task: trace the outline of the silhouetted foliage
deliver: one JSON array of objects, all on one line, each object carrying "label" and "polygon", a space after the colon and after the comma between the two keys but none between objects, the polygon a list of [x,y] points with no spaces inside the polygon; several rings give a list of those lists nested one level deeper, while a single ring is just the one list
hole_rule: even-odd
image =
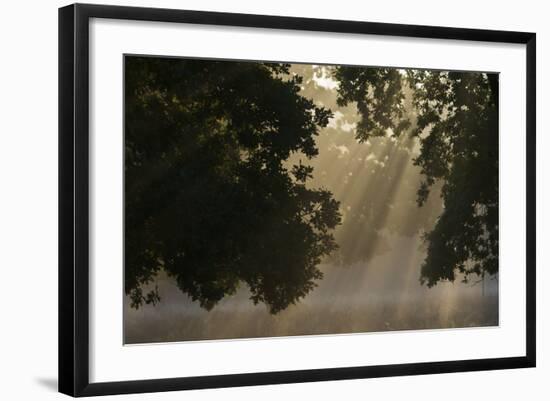
[{"label": "silhouetted foliage", "polygon": [[356,102],[358,111],[362,117],[357,125],[356,138],[363,143],[370,137],[385,136],[388,129],[392,129],[395,135],[399,135],[410,126],[410,121],[406,118],[404,104],[405,96],[402,90],[402,74],[395,68],[375,68],[337,67],[335,71],[335,78],[339,81],[338,96],[338,104],[343,107],[352,101]]},{"label": "silhouetted foliage", "polygon": [[225,296],[235,293],[241,282],[249,286],[253,303],[265,302],[271,313],[277,313],[306,295],[323,275],[317,267],[323,257],[337,248],[331,230],[340,223],[339,204],[328,190],[307,188],[306,184],[313,169],[300,163],[289,167],[284,163],[292,153],[299,152],[309,159],[318,154],[314,139],[320,128],[327,125],[332,112],[299,95],[301,77],[289,75],[288,64],[274,64],[138,57],[126,56],[125,61],[125,290],[136,309],[144,303],[157,303],[161,298],[156,289],[144,295],[142,289],[161,269],[174,278],[179,288],[206,309],[210,309]]},{"label": "silhouetted foliage", "polygon": [[[441,280],[454,281],[457,272],[463,273],[465,282],[470,274],[483,275],[488,274],[492,275],[498,273],[498,78],[496,74],[410,70],[404,73],[392,68],[373,68],[337,67],[334,72],[335,79],[339,81],[338,100],[341,107],[356,101],[361,117],[355,137],[362,142],[377,136],[398,136],[406,133],[418,139],[421,147],[419,156],[413,162],[420,167],[425,178],[418,190],[418,206],[424,205],[433,185],[442,182],[441,192],[444,208],[433,230],[425,234],[427,256],[421,270],[421,281],[431,287]],[[411,97],[417,118],[409,119],[405,114],[404,103],[408,92]]]}]

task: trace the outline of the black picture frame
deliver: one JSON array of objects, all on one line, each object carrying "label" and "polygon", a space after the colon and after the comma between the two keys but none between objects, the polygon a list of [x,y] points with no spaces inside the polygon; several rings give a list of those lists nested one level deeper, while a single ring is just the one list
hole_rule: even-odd
[{"label": "black picture frame", "polygon": [[[410,375],[534,367],[536,363],[535,269],[536,217],[535,193],[536,71],[536,34],[531,33],[348,21],[163,9],[81,4],[74,4],[59,9],[59,391],[72,396],[85,396],[242,386]],[[89,220],[89,144],[88,140],[89,80],[88,74],[89,48],[89,22],[91,18],[150,21],[295,30],[476,41],[522,44],[526,45],[526,161],[527,208],[526,219],[526,355],[514,357],[389,365],[238,374],[95,383],[89,382]]]}]

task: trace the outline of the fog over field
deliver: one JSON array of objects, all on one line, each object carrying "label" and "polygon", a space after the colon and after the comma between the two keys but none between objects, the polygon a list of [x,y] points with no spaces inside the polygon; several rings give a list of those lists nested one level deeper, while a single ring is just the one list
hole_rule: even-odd
[{"label": "fog over field", "polygon": [[245,288],[225,299],[210,312],[204,310],[178,289],[170,279],[163,278],[158,282],[162,300],[157,306],[148,305],[136,311],[126,304],[125,343],[133,343],[212,339],[244,338],[320,334],[370,332],[377,331],[492,326],[498,325],[498,284],[496,280],[485,280],[485,284],[467,285],[460,283],[444,283],[430,289],[419,284],[418,277],[422,255],[418,254],[408,261],[410,254],[414,253],[419,239],[400,237],[393,240],[398,251],[377,257],[369,265],[359,264],[345,267],[324,265],[325,276],[317,288],[300,303],[292,306],[276,315],[269,314],[264,305],[253,305],[248,298],[249,294]]}]

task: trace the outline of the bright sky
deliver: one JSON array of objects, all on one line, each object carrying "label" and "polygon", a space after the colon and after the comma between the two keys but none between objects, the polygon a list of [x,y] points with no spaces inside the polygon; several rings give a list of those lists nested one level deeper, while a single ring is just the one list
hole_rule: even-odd
[{"label": "bright sky", "polygon": [[328,72],[326,67],[322,66],[316,70],[312,78],[316,85],[329,90],[335,90],[339,85],[337,81],[332,78]]}]

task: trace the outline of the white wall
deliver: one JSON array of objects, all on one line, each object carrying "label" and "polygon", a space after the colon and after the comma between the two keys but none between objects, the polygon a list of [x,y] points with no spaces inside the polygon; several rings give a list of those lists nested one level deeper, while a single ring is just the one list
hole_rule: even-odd
[{"label": "white wall", "polygon": [[[65,397],[55,392],[57,369],[57,69],[57,8],[68,3],[53,0],[41,1],[28,0],[3,4],[0,25],[1,60],[0,65],[0,205],[0,265],[3,273],[0,288],[0,397],[9,400],[45,400]],[[543,160],[545,146],[550,146],[550,141],[543,135],[550,121],[544,112],[550,105],[550,80],[543,74],[549,53],[550,27],[543,1],[527,0],[515,2],[467,0],[446,3],[426,0],[362,1],[353,0],[313,1],[280,0],[267,3],[241,0],[198,0],[122,1],[108,0],[113,4],[135,5],[311,17],[527,31],[537,31],[538,51],[538,256],[538,367],[534,369],[406,377],[187,392],[125,396],[126,399],[176,400],[184,396],[191,400],[213,400],[221,397],[226,400],[341,399],[388,399],[457,400],[490,398],[500,400],[530,399],[543,400],[550,398],[550,351],[547,344],[550,297],[542,291],[550,277],[543,269],[550,254],[544,240],[549,236],[549,213],[542,207],[550,201],[550,190],[544,179],[550,172],[550,159]]]}]

